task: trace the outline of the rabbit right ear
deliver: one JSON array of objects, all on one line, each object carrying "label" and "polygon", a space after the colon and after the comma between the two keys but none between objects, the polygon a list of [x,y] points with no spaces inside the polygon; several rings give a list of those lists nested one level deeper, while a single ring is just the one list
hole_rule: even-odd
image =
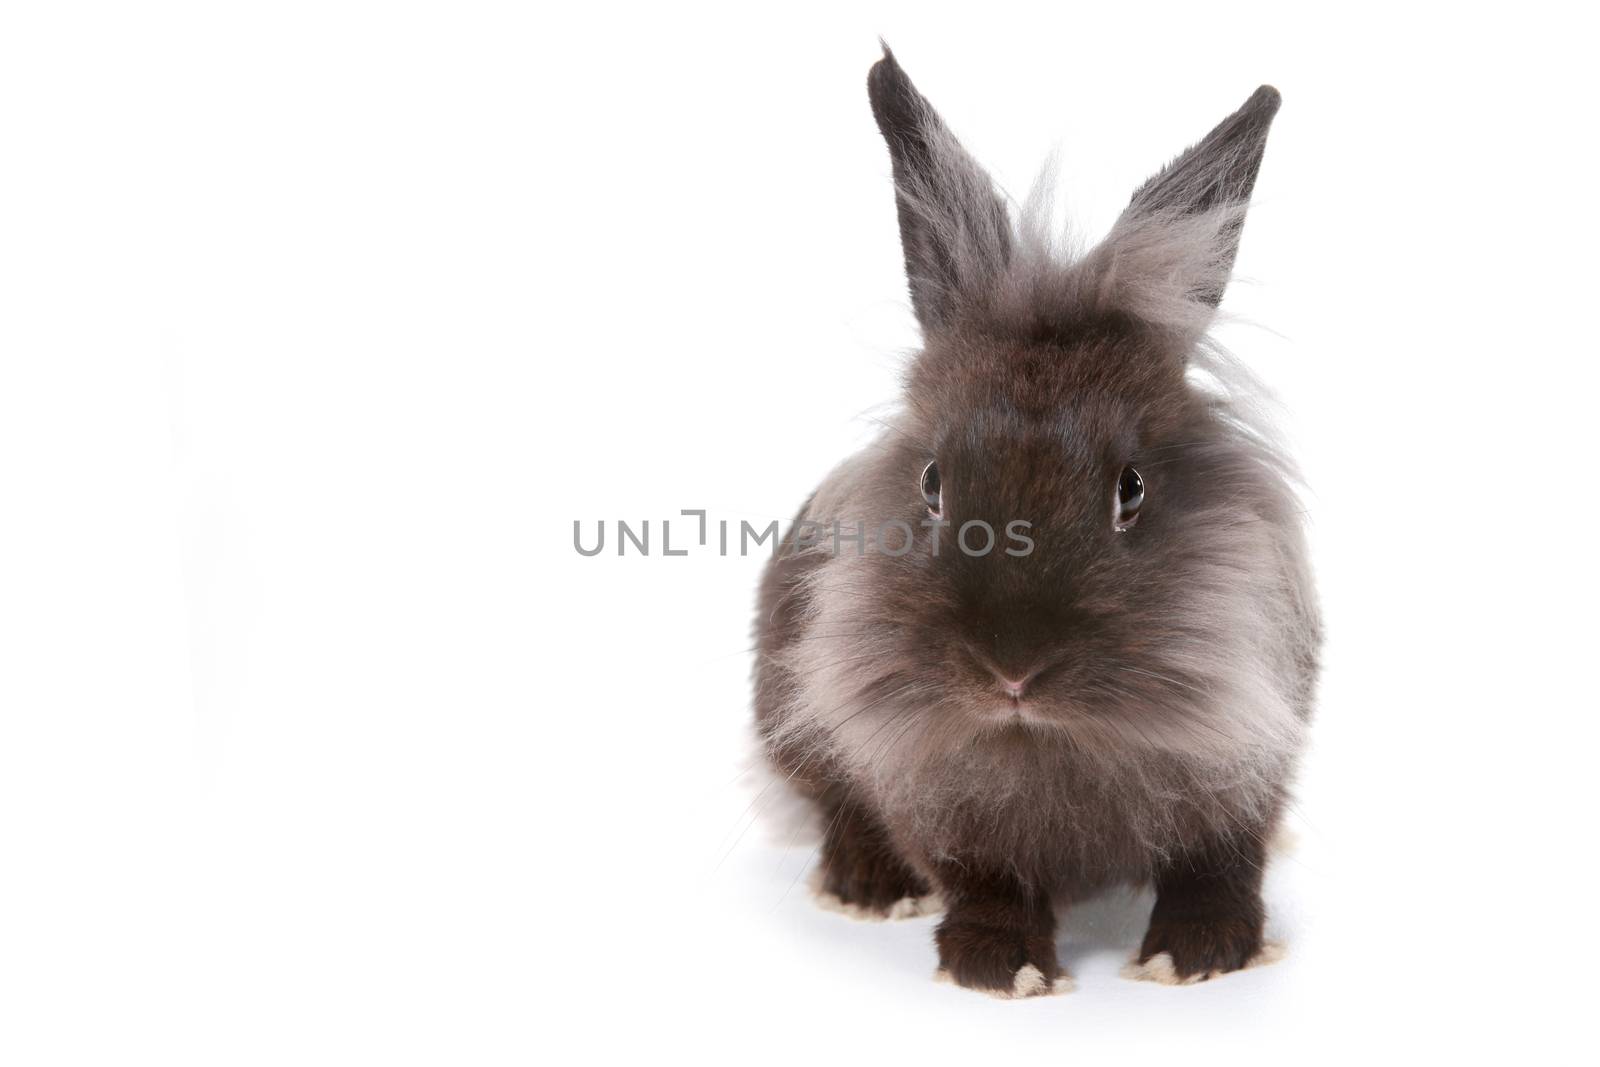
[{"label": "rabbit right ear", "polygon": [[[1215,222],[1203,256],[1191,258],[1190,270],[1169,269],[1168,274],[1188,285],[1188,295],[1211,308],[1219,305],[1238,250],[1245,214],[1263,158],[1267,136],[1282,99],[1274,87],[1262,85],[1245,104],[1136,191],[1114,234],[1140,229],[1148,223],[1168,223],[1176,244],[1182,245],[1185,234],[1205,233],[1207,218]],[[1204,269],[1192,269],[1198,261]]]},{"label": "rabbit right ear", "polygon": [[868,88],[873,114],[890,151],[903,249],[913,307],[925,332],[951,323],[964,303],[979,302],[1002,273],[1011,253],[1011,226],[1004,203],[995,192],[991,179],[968,155],[923,96],[916,89],[885,44],[884,55],[869,71]]}]

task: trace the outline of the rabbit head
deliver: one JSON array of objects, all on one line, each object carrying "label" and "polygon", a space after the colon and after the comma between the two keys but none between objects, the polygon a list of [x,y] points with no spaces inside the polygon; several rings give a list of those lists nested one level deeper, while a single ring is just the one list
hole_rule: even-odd
[{"label": "rabbit head", "polygon": [[1296,746],[1307,705],[1314,622],[1288,465],[1223,382],[1227,362],[1204,341],[1229,277],[1279,95],[1268,86],[1141,187],[1102,243],[1075,259],[1058,255],[1037,203],[1013,212],[887,51],[868,76],[872,112],[889,147],[910,296],[925,342],[908,371],[902,412],[874,447],[840,467],[802,513],[817,525],[909,530],[907,552],[855,551],[847,544],[815,563],[798,583],[810,636],[783,651],[797,695],[793,728],[819,730],[845,761],[875,773],[976,742],[1071,745],[1087,751],[1142,751],[1218,764],[1282,763]]}]

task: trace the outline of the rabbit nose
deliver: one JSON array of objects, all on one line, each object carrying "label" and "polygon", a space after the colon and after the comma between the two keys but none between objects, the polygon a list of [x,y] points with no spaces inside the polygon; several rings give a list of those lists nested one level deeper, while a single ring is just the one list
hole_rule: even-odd
[{"label": "rabbit nose", "polygon": [[1020,698],[1023,694],[1032,677],[1026,677],[1019,679],[1013,679],[997,672],[996,676],[1007,695],[1014,699]]},{"label": "rabbit nose", "polygon": [[972,665],[979,670],[974,680],[980,679],[985,672],[991,676],[1005,695],[1013,700],[1019,700],[1042,673],[1050,667],[1052,661],[1047,655],[1039,653],[1017,655],[1013,654],[1002,657],[974,642],[966,642],[966,649],[971,657]]}]

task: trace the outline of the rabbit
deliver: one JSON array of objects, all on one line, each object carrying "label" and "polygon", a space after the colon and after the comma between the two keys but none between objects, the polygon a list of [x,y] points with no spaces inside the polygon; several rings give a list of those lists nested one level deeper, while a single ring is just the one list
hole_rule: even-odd
[{"label": "rabbit", "polygon": [[755,630],[754,715],[762,751],[777,778],[801,794],[822,826],[817,890],[823,902],[871,918],[943,912],[935,932],[939,978],[1009,999],[1069,989],[1054,946],[1058,913],[1113,887],[1153,887],[1154,909],[1129,975],[1178,983],[1201,981],[1266,960],[1262,873],[1311,718],[1321,633],[1292,464],[1256,415],[1259,387],[1206,337],[1228,282],[1279,94],[1268,85],[1138,189],[1103,241],[1075,258],[1058,254],[1036,196],[1014,214],[885,47],[867,78],[871,110],[889,149],[910,299],[924,342],[907,367],[902,405],[873,443],[835,469],[806,501],[762,573]]}]

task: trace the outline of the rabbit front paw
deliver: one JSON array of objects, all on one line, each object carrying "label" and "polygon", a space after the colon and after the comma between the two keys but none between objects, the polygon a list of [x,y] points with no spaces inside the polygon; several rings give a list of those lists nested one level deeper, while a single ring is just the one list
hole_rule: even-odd
[{"label": "rabbit front paw", "polygon": [[1194,918],[1186,921],[1153,923],[1144,940],[1137,958],[1124,967],[1122,974],[1125,978],[1171,985],[1187,985],[1205,981],[1228,973],[1278,961],[1284,954],[1284,946],[1279,942],[1264,941],[1258,922],[1219,916],[1211,918]]},{"label": "rabbit front paw", "polygon": [[1050,932],[946,920],[939,928],[936,935],[941,966],[934,977],[1005,999],[1014,999],[1064,993],[1073,989],[1072,979],[1062,971],[1056,958],[1054,942]]}]

